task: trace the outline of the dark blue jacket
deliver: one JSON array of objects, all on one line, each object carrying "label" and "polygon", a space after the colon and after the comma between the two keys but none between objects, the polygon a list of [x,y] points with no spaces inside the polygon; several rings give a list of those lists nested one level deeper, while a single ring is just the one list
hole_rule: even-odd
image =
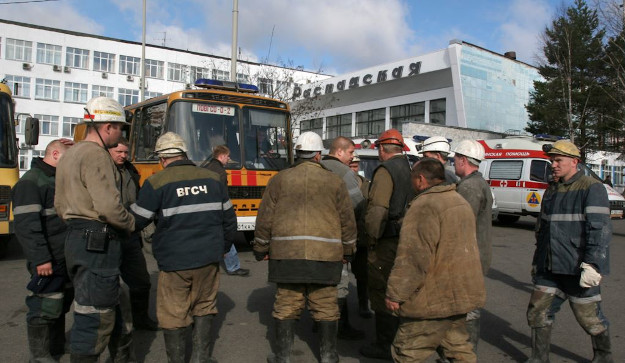
[{"label": "dark blue jacket", "polygon": [[187,160],[180,160],[170,164],[162,171],[147,179],[140,190],[137,202],[130,207],[136,219],[136,230],[143,229],[151,220],[155,218],[156,230],[153,237],[153,253],[161,271],[175,271],[193,269],[219,262],[225,252],[229,250],[237,227],[236,217],[233,206],[229,199],[226,188],[220,181],[217,174],[209,170],[198,167],[192,162]]},{"label": "dark blue jacket", "polygon": [[585,176],[582,172],[578,172],[569,181],[558,183],[548,188],[543,197],[540,215],[537,222],[536,249],[533,260],[538,272],[550,271],[557,274],[577,275],[581,273],[580,267],[581,262],[593,265],[603,275],[609,274],[609,244],[612,234],[612,225],[610,219],[610,208],[607,193],[602,183],[589,176]]}]

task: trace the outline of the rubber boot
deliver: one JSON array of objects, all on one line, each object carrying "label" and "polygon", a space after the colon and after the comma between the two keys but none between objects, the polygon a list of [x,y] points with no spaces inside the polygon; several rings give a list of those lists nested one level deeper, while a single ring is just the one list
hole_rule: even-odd
[{"label": "rubber boot", "polygon": [[190,363],[217,363],[217,361],[211,357],[211,338],[210,331],[214,315],[206,315],[204,316],[194,316],[193,318],[194,322],[192,336],[193,349]]},{"label": "rubber boot", "polygon": [[276,342],[275,340],[276,349],[275,354],[270,355],[267,359],[267,363],[290,363],[290,353],[294,338],[294,328],[296,320],[292,319],[284,320],[275,319],[275,328]]},{"label": "rubber boot", "polygon": [[532,350],[531,357],[525,363],[549,363],[550,344],[550,340],[552,325],[538,328],[532,328]]},{"label": "rubber boot", "polygon": [[359,314],[361,318],[369,319],[373,317],[373,311],[369,307],[369,300],[368,295],[367,284],[360,281],[357,284],[357,291],[359,306]]},{"label": "rubber boot", "polygon": [[65,331],[65,315],[61,315],[53,324],[49,326],[50,336],[50,351],[51,355],[55,357],[64,355],[66,351],[66,347],[65,346],[66,342]]},{"label": "rubber boot", "polygon": [[600,334],[595,336],[591,336],[592,343],[594,356],[591,363],[614,363],[611,352],[611,345],[610,338],[608,330],[606,330]]},{"label": "rubber boot", "polygon": [[49,351],[50,341],[49,325],[46,324],[36,325],[27,324],[27,329],[29,348],[31,357],[30,360],[31,363],[56,363],[57,361],[53,359]]},{"label": "rubber boot", "polygon": [[339,362],[337,350],[337,331],[338,321],[318,321],[319,329],[320,351],[320,363],[335,363]]},{"label": "rubber boot", "polygon": [[376,312],[375,316],[376,336],[376,341],[372,344],[361,347],[360,354],[369,358],[381,359],[389,361],[392,361],[391,349],[391,345],[393,341],[399,325],[399,319],[396,317],[386,313],[380,312]]},{"label": "rubber boot", "polygon": [[133,327],[137,330],[157,331],[159,330],[157,322],[153,320],[149,317],[149,291],[144,291],[130,290],[130,298],[133,322]]},{"label": "rubber boot", "polygon": [[344,340],[360,340],[365,338],[365,332],[360,330],[355,329],[350,325],[349,318],[347,299],[345,298],[339,298],[338,303],[340,311],[340,318],[338,326],[338,338]]},{"label": "rubber boot", "polygon": [[473,347],[473,351],[476,355],[477,357],[477,350],[478,344],[480,337],[480,319],[474,319],[472,320],[467,320],[466,323],[466,329],[469,335],[469,342],[472,346]]},{"label": "rubber boot", "polygon": [[128,333],[129,334],[116,334],[112,335],[109,341],[108,347],[110,356],[113,363],[126,363],[136,361],[134,358],[132,334]]},{"label": "rubber boot", "polygon": [[186,333],[186,328],[179,328],[177,329],[163,329],[163,333],[168,361],[168,363],[185,363]]},{"label": "rubber boot", "polygon": [[99,355],[84,355],[76,354],[72,353],[70,356],[70,362],[73,363],[98,363],[99,359]]}]

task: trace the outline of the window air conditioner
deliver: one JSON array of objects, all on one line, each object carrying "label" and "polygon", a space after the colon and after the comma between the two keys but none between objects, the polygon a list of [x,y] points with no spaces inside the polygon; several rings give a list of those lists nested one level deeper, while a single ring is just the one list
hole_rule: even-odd
[{"label": "window air conditioner", "polygon": [[32,65],[29,63],[23,63],[22,66],[24,70],[30,70],[32,69]]},{"label": "window air conditioner", "polygon": [[103,71],[101,75],[103,79],[107,79],[108,77],[108,73],[104,72]]},{"label": "window air conditioner", "polygon": [[53,71],[58,72],[60,72],[62,69],[62,67],[58,65],[53,65]]},{"label": "window air conditioner", "polygon": [[129,81],[133,81],[134,79],[135,78],[131,75],[127,75],[126,80]]},{"label": "window air conditioner", "polygon": [[64,73],[69,73],[71,72],[71,68],[67,66],[65,66],[64,69]]}]

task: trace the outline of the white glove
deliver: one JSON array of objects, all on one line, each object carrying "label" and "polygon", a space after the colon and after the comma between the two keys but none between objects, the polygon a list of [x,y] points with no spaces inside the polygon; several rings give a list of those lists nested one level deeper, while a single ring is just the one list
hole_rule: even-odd
[{"label": "white glove", "polygon": [[580,282],[580,286],[586,288],[597,286],[600,284],[602,277],[591,265],[582,262],[580,266],[582,268]]}]

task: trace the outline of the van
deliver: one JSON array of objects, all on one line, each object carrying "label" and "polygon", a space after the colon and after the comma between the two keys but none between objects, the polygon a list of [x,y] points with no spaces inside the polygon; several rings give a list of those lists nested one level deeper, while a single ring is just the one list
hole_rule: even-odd
[{"label": "van", "polygon": [[[548,156],[542,149],[543,145],[553,143],[553,140],[548,140],[526,136],[513,136],[501,139],[478,140],[485,148],[485,159],[480,165],[479,170],[490,185],[497,200],[499,212],[498,220],[503,223],[514,223],[522,216],[538,216],[543,195],[551,180],[551,163]],[[625,204],[625,198],[608,185],[603,184],[608,194],[612,218],[623,218],[623,211]],[[580,163],[578,169],[583,170],[585,174],[602,181],[586,164]]]}]

